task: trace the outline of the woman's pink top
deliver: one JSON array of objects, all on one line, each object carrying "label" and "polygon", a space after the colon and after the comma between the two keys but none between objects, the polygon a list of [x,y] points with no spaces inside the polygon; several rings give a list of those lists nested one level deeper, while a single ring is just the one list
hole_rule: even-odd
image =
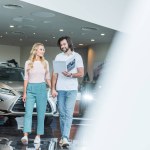
[{"label": "woman's pink top", "polygon": [[40,83],[45,82],[46,79],[50,79],[49,64],[46,60],[47,65],[47,67],[45,70],[43,64],[42,65],[41,61],[34,61],[33,64],[33,68],[28,70],[29,66],[28,68],[28,65],[30,61],[29,60],[25,62],[25,71],[24,80],[28,80],[29,83]]}]

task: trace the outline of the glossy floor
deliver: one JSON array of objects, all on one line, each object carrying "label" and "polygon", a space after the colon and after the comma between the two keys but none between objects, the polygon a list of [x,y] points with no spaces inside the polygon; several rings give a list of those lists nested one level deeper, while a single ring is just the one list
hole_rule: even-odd
[{"label": "glossy floor", "polygon": [[[29,135],[29,144],[26,146],[23,145],[20,141],[21,138],[23,134],[22,130],[23,126],[23,118],[17,118],[14,120],[7,120],[4,125],[1,125],[0,128],[0,150],[24,150],[51,150],[70,149],[70,150],[74,149],[75,146],[76,148],[76,149],[82,146],[84,142],[82,143],[77,140],[74,140],[76,134],[80,126],[85,124],[81,124],[81,119],[79,118],[74,118],[71,130],[70,137],[70,146],[68,147],[61,147],[58,143],[59,140],[61,135],[60,136],[59,119],[58,117],[53,117],[48,121],[52,123],[46,126],[45,127],[45,133],[41,138],[41,143],[40,145],[36,144],[33,143],[36,133],[36,118],[33,119],[32,134]],[[87,126],[89,123],[87,119],[86,123]]]}]

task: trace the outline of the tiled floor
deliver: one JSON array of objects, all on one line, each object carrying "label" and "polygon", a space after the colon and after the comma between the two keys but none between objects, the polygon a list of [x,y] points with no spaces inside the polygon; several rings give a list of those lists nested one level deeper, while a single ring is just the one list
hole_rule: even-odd
[{"label": "tiled floor", "polygon": [[[58,141],[60,138],[60,134],[59,121],[58,117],[54,117],[52,122],[50,126],[46,126],[45,129],[45,133],[41,138],[41,145],[34,145],[33,142],[34,138],[36,134],[36,118],[35,120],[34,118],[32,130],[33,128],[32,134],[29,135],[29,144],[26,146],[22,145],[22,144],[20,141],[21,138],[23,134],[22,130],[23,124],[23,118],[17,118],[18,125],[14,123],[15,124],[8,124],[4,126],[0,126],[0,150],[14,150],[12,149],[19,150],[54,150],[67,149],[72,150],[74,146],[75,147],[77,148],[78,146],[81,147],[81,142],[79,145],[77,140],[74,140],[75,134],[76,136],[77,131],[81,124],[80,120],[78,119],[73,120],[73,124],[71,129],[70,138],[70,145],[69,147],[61,148],[63,147],[59,146]],[[88,122],[87,123],[88,125]]]}]

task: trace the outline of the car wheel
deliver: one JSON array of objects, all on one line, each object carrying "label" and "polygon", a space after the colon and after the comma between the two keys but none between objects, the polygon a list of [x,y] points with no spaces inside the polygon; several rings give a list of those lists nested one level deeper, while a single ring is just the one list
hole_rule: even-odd
[{"label": "car wheel", "polygon": [[8,117],[8,118],[4,124],[4,126],[6,126],[17,127],[17,122],[15,118],[17,117],[9,116]]}]

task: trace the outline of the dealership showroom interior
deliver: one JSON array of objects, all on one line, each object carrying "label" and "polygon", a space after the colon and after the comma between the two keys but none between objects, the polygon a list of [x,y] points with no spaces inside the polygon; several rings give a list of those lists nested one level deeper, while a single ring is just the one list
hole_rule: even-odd
[{"label": "dealership showroom interior", "polygon": [[[149,66],[150,62],[149,55],[150,47],[149,43],[150,23],[150,16],[149,1],[135,0],[72,0],[56,1],[44,0],[0,0],[0,150],[58,150],[62,149],[77,150],[150,150],[150,122],[149,118],[150,110],[150,93],[149,95],[150,75]],[[31,132],[27,137],[25,133],[24,120],[28,105],[24,101],[24,96],[26,84],[26,74],[39,60],[35,63],[29,63],[30,68],[25,69],[26,63],[30,56],[32,47],[36,43],[42,43],[44,47],[44,57],[47,60],[50,79],[45,77],[45,81],[52,80],[50,89],[47,83],[45,87],[46,101],[46,112],[43,113],[44,117],[43,122],[44,133],[40,136],[36,135],[41,122],[38,121],[37,112],[41,106],[36,103],[33,104],[33,111],[31,114]],[[78,82],[76,100],[74,104],[74,108],[71,125],[69,133],[69,137],[63,135],[61,112],[61,105],[59,105],[58,96],[61,100],[61,90],[55,93],[53,87],[59,84],[60,78],[65,78],[66,82],[62,86],[72,85],[67,80]],[[68,68],[67,61],[56,61],[56,56],[61,53],[61,58],[65,54],[74,56],[75,65],[70,61],[69,67],[73,67],[67,72]],[[72,45],[73,49],[62,48],[63,44],[58,43],[58,38],[67,36],[71,38],[71,44],[67,43],[69,46]],[[84,70],[84,74],[79,76],[74,72],[68,72],[75,67],[77,71]],[[27,83],[27,96],[30,92],[29,87],[40,83]],[[64,130],[69,128],[69,123],[64,121]],[[77,56],[81,56],[84,68],[80,63]],[[34,67],[38,69],[40,75],[42,75],[39,65]],[[55,84],[55,75],[57,75],[58,79]],[[26,136],[26,143],[21,138]],[[34,73],[33,80],[38,79]],[[35,142],[36,138],[39,138],[40,142]],[[43,58],[38,56],[42,63]],[[38,54],[36,49],[36,59]],[[30,124],[27,120],[25,124]],[[70,49],[71,54],[67,53]],[[55,72],[58,68],[59,72]],[[67,69],[63,70],[63,67]],[[68,110],[66,109],[66,115]]]}]

